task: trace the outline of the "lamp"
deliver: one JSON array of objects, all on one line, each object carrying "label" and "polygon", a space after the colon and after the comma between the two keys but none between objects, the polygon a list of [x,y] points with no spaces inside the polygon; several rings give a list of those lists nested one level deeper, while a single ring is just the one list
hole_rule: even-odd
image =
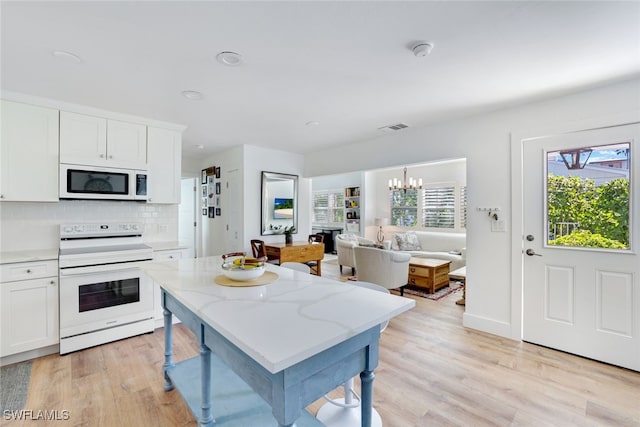
[{"label": "lamp", "polygon": [[384,240],[384,235],[382,227],[388,225],[388,218],[384,218],[376,217],[374,221],[375,225],[379,226],[379,230],[377,234],[377,242],[381,245]]},{"label": "lamp", "polygon": [[[592,149],[588,148],[579,148],[577,149],[560,151],[560,155],[565,165],[569,170],[582,169],[586,166],[592,152]],[[586,157],[582,156],[586,153]]]},{"label": "lamp", "polygon": [[394,190],[401,189],[406,193],[407,189],[408,190],[422,189],[423,182],[421,177],[418,181],[410,177],[407,181],[407,169],[406,166],[403,170],[403,180],[399,180],[395,178],[393,180],[389,179],[389,190]]}]

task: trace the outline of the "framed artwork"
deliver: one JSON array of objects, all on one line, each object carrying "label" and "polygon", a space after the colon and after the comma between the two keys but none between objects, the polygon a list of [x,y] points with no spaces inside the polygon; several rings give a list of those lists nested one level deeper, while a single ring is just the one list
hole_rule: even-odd
[{"label": "framed artwork", "polygon": [[207,176],[206,169],[203,169],[201,172],[201,184],[206,184],[207,182]]},{"label": "framed artwork", "polygon": [[204,207],[202,209],[202,215],[205,216],[207,215],[207,209],[208,208]]},{"label": "framed artwork", "polygon": [[206,174],[207,176],[211,176],[215,175],[215,167],[213,166],[206,168]]},{"label": "framed artwork", "polygon": [[215,208],[215,214],[218,216],[222,215],[221,214],[221,208]]},{"label": "framed artwork", "polygon": [[208,210],[208,217],[211,218],[215,218],[215,208],[213,207],[209,207]]},{"label": "framed artwork", "polygon": [[218,179],[220,179],[220,174],[221,172],[220,167],[216,167],[215,170],[215,177]]},{"label": "framed artwork", "polygon": [[[207,185],[203,185],[202,186],[202,197],[205,198],[207,197]],[[206,182],[204,183],[206,184]]]},{"label": "framed artwork", "polygon": [[208,204],[207,199],[208,201],[207,197],[203,197],[201,201],[201,206],[202,208],[206,208]]},{"label": "framed artwork", "polygon": [[220,207],[220,196],[216,196],[215,199],[215,205],[216,207]]},{"label": "framed artwork", "polygon": [[220,194],[221,188],[221,184],[220,182],[216,182],[215,185],[215,194]]}]

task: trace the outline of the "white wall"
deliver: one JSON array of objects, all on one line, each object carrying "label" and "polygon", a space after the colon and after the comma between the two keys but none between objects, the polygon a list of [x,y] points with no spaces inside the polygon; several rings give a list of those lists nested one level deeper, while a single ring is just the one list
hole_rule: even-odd
[{"label": "white wall", "polygon": [[[307,154],[305,158],[305,175],[309,177],[376,169],[448,159],[467,158],[468,221],[467,234],[467,302],[464,318],[464,325],[500,335],[520,339],[520,313],[517,303],[512,306],[512,299],[521,283],[512,282],[512,267],[521,261],[519,257],[512,257],[511,217],[512,213],[511,180],[511,135],[540,136],[551,130],[571,129],[575,123],[591,121],[615,124],[615,119],[623,113],[636,115],[640,107],[640,79],[613,84],[550,100],[520,106],[491,113],[419,128],[410,128],[391,135]],[[500,207],[506,220],[506,232],[492,232],[485,213],[475,211],[476,207]]]},{"label": "white wall", "polygon": [[257,238],[269,242],[284,241],[284,235],[261,236],[261,172],[266,171],[298,175],[298,234],[294,235],[295,240],[305,240],[311,231],[310,215],[311,209],[311,180],[302,178],[304,159],[302,155],[254,146],[239,146],[207,158],[200,165],[201,169],[212,165],[221,166],[221,178],[223,183],[221,193],[222,216],[211,220],[202,216],[203,221],[201,246],[203,257],[237,251],[244,251],[250,253],[250,240]]},{"label": "white wall", "polygon": [[53,249],[59,248],[59,225],[68,223],[133,221],[144,224],[144,239],[148,242],[178,241],[178,205],[158,205],[126,201],[63,200],[57,203],[42,203],[6,202],[2,203],[0,211],[0,251],[11,251]]}]

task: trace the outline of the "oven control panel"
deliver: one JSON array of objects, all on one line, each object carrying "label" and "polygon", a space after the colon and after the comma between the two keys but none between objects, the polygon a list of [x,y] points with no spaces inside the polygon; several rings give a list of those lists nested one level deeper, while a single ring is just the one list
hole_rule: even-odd
[{"label": "oven control panel", "polygon": [[70,237],[109,236],[126,235],[140,235],[143,231],[143,225],[139,223],[128,222],[120,223],[92,223],[70,224],[60,224],[60,234],[61,238]]}]

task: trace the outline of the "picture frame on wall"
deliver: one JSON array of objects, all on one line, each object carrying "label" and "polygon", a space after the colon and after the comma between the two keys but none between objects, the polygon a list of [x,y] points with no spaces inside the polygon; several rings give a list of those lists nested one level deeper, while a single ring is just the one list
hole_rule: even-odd
[{"label": "picture frame on wall", "polygon": [[215,218],[215,208],[213,207],[209,207],[208,210],[208,217],[211,218]]},{"label": "picture frame on wall", "polygon": [[215,212],[216,216],[220,216],[221,214],[221,208],[215,208]]},{"label": "picture frame on wall", "polygon": [[201,172],[201,184],[206,184],[207,182],[207,176],[206,169],[203,169]]},{"label": "picture frame on wall", "polygon": [[202,215],[205,216],[207,215],[207,209],[208,208],[204,207],[202,209]]},{"label": "picture frame on wall", "polygon": [[215,198],[215,205],[216,207],[220,207],[220,198],[221,197],[217,196]]},{"label": "picture frame on wall", "polygon": [[221,187],[220,182],[216,182],[215,185],[215,194],[220,194],[221,190]]},{"label": "picture frame on wall", "polygon": [[202,185],[202,197],[205,198],[207,197],[207,185]]},{"label": "picture frame on wall", "polygon": [[216,167],[215,170],[215,177],[218,179],[220,179],[221,172],[220,167]]}]

